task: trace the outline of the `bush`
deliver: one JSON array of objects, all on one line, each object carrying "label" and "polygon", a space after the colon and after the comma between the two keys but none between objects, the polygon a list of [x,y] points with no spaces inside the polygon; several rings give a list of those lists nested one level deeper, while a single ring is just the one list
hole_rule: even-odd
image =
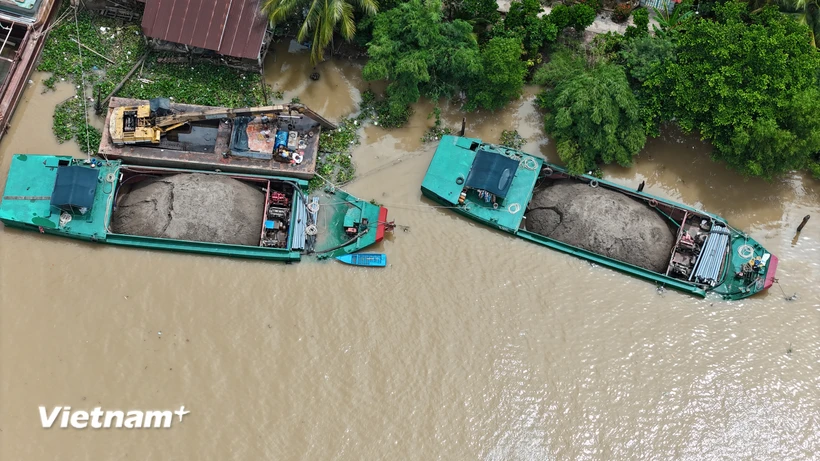
[{"label": "bush", "polygon": [[592,8],[596,13],[600,12],[603,8],[603,4],[602,0],[578,0],[577,4],[586,5]]},{"label": "bush", "polygon": [[632,14],[634,25],[627,28],[625,35],[628,38],[640,37],[647,36],[648,34],[649,14],[647,9],[643,8],[635,9]]},{"label": "bush", "polygon": [[546,85],[545,89],[537,98],[537,104],[548,112],[545,116],[545,130],[554,140],[560,157],[572,173],[577,174],[592,170],[600,163],[616,163],[622,166],[629,166],[633,158],[645,144],[646,136],[642,123],[640,107],[629,85],[623,68],[606,60],[589,65],[583,57],[572,55],[568,50],[554,53],[549,64],[540,69],[535,77],[536,83]]},{"label": "bush", "polygon": [[547,17],[550,22],[555,25],[559,32],[564,29],[569,26],[571,20],[570,13],[570,8],[563,4],[558,4],[552,9],[550,14]]},{"label": "bush", "polygon": [[587,27],[593,23],[596,17],[596,14],[593,8],[587,5],[581,4],[575,4],[570,9],[570,25],[579,33],[584,31]]},{"label": "bush", "polygon": [[631,5],[624,3],[619,3],[614,9],[612,16],[612,20],[617,23],[622,23],[626,22],[629,17],[632,10]]}]

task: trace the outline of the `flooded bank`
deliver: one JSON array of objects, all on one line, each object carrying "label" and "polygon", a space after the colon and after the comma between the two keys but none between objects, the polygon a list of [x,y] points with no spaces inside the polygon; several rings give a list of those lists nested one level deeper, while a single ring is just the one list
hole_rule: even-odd
[{"label": "flooded bank", "polygon": [[[820,428],[814,414],[820,402],[817,372],[820,298],[820,183],[799,173],[773,182],[747,180],[708,160],[708,146],[673,131],[649,142],[633,168],[605,168],[606,178],[626,185],[646,181],[646,191],[720,214],[780,257],[779,281],[768,293],[739,302],[700,299],[674,292],[478,226],[421,198],[419,187],[436,144],[421,142],[433,104],[421,102],[407,126],[393,131],[367,125],[353,155],[361,177],[347,188],[352,193],[385,204],[396,223],[408,227],[374,249],[388,254],[388,268],[365,270],[331,262],[287,265],[95,246],[0,227],[0,439],[0,459],[351,459],[807,459],[820,449]],[[354,109],[364,88],[356,62],[323,63],[319,81],[308,80],[307,59],[280,54],[265,66],[271,85],[335,120]],[[12,153],[80,153],[75,143],[55,144],[49,128],[54,105],[74,93],[70,87],[43,94],[39,75],[27,90],[2,144],[1,185]],[[184,404],[191,414],[168,430],[43,430],[37,407],[63,405],[78,409],[175,409]],[[503,129],[516,128],[527,140],[524,150],[558,161],[533,104],[536,89],[530,88],[523,99],[497,114],[467,114],[467,135],[496,141]],[[444,124],[457,131],[464,113],[442,103]],[[806,213],[815,216],[795,241],[795,228]]]}]

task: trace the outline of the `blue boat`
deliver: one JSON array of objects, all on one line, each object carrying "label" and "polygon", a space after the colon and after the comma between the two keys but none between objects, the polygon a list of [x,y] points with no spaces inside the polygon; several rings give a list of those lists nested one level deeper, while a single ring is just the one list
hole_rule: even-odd
[{"label": "blue boat", "polygon": [[351,265],[369,267],[386,267],[386,254],[370,253],[363,253],[361,254],[347,254],[337,257],[338,260],[344,263]]}]

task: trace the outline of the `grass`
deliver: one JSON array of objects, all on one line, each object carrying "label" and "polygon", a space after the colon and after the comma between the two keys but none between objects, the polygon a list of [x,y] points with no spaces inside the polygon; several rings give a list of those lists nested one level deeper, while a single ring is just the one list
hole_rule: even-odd
[{"label": "grass", "polygon": [[442,126],[441,114],[441,110],[437,105],[429,115],[428,113],[428,119],[435,117],[434,126],[429,129],[421,139],[424,142],[438,141],[441,137],[453,133],[450,128]]},{"label": "grass", "polygon": [[[85,106],[94,107],[90,100],[83,101],[83,83],[86,88],[86,97],[90,99],[92,94],[88,90],[97,86],[104,93],[113,89],[119,80],[124,77],[145,49],[138,24],[123,24],[111,19],[94,17],[88,12],[78,10],[76,24],[72,13],[51,31],[45,44],[37,70],[52,73],[44,82],[47,89],[54,89],[57,81],[68,81],[76,87],[76,96],[56,106],[53,121],[53,130],[59,143],[75,139],[83,151],[96,152],[102,135],[97,129],[86,124]],[[76,40],[78,36],[81,43],[114,61],[114,65],[86,49],[80,50]],[[70,10],[69,6],[63,6],[62,11]]]},{"label": "grass", "polygon": [[355,175],[355,166],[352,161],[351,149],[360,144],[358,131],[361,119],[357,118],[345,118],[338,125],[337,130],[321,132],[319,143],[319,154],[316,171],[318,175],[309,182],[309,190],[315,190],[323,186],[327,180],[338,185],[342,185],[354,179]]},{"label": "grass", "polygon": [[[53,131],[60,144],[74,139],[83,151],[97,152],[101,136],[100,131],[86,123],[83,106],[94,107],[93,99],[99,94],[106,97],[134,66],[147,49],[138,23],[125,23],[119,20],[97,16],[85,11],[78,11],[76,25],[73,12],[51,31],[44,47],[38,70],[52,74],[44,83],[47,88],[54,89],[58,81],[72,82],[76,89],[77,95],[54,108]],[[143,99],[166,97],[181,103],[231,107],[260,105],[264,103],[261,75],[257,73],[247,73],[226,67],[204,62],[193,64],[173,64],[158,62],[164,55],[151,53],[140,69],[126,83],[116,96]],[[81,60],[76,39],[79,34],[81,43],[117,63],[113,64],[83,48]],[[281,94],[268,90],[268,97],[281,98]],[[89,99],[83,104],[83,83],[86,88],[85,97]],[[63,6],[62,11],[71,10],[71,6]]]},{"label": "grass", "polygon": [[[94,15],[85,11],[78,11],[76,26],[73,12],[51,32],[46,42],[38,70],[52,73],[44,82],[47,88],[54,89],[58,81],[72,82],[76,89],[76,95],[55,107],[52,130],[60,143],[75,140],[83,151],[97,152],[101,137],[100,131],[86,123],[82,86],[86,87],[86,104],[91,110],[98,92],[105,98],[133,67],[147,50],[139,25]],[[142,66],[124,85],[116,96],[140,99],[167,97],[177,103],[230,107],[258,106],[266,103],[262,87],[262,76],[258,73],[246,73],[234,69],[205,62],[190,64],[176,64],[163,62],[163,57],[180,55],[151,53]],[[355,169],[350,152],[359,142],[358,130],[364,121],[371,120],[377,125],[382,121],[398,126],[398,121],[389,118],[385,100],[377,101],[373,92],[366,92],[357,116],[342,120],[337,130],[324,132],[320,136],[317,172],[323,177],[339,185],[350,182],[355,176]],[[82,49],[82,60],[75,40],[79,32],[80,42],[114,61],[113,65],[88,50]],[[283,99],[283,94],[267,86],[268,103]],[[325,181],[317,176],[310,183],[311,190],[323,186]],[[292,102],[299,103],[298,96]],[[69,5],[61,10],[70,10]]]},{"label": "grass", "polygon": [[509,147],[516,150],[520,150],[524,145],[527,141],[515,130],[503,130],[501,134],[499,144],[503,146]]}]

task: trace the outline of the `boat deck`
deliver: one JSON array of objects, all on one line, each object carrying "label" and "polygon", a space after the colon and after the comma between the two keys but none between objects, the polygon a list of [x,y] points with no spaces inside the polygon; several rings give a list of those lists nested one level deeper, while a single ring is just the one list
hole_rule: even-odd
[{"label": "boat deck", "polygon": [[[247,127],[249,153],[245,155],[225,155],[231,151],[230,142],[233,126],[232,121],[192,122],[192,127],[173,130],[163,137],[159,144],[131,144],[120,146],[114,144],[110,132],[103,130],[98,154],[106,158],[121,160],[130,164],[148,166],[171,167],[200,170],[217,170],[234,173],[285,176],[310,180],[315,175],[318,156],[319,123],[307,116],[283,116],[276,128],[287,130],[289,125],[306,140],[302,160],[299,164],[277,159],[273,154],[276,132],[274,128],[267,137],[262,131],[258,118],[251,121]],[[108,127],[114,107],[148,104],[148,101],[125,98],[111,98],[104,127]],[[172,103],[171,110],[178,113],[216,109],[215,107]],[[212,135],[204,132],[212,130]]]},{"label": "boat deck", "polygon": [[[471,192],[466,195],[464,201],[467,205],[465,209],[478,219],[492,225],[513,232],[519,229],[526,210],[527,205],[530,201],[543,161],[536,157],[519,158],[522,168],[517,168],[504,198],[497,201],[497,207]],[[441,144],[450,143],[459,148],[450,150],[447,155],[435,155],[422,184],[422,190],[432,191],[449,205],[458,206],[460,197],[467,181],[466,172],[470,172],[479,150],[501,153],[507,152],[515,158],[515,151],[498,146],[485,145],[478,149],[481,140],[447,136],[442,138]]]},{"label": "boat deck", "polygon": [[[98,183],[93,200],[93,204],[83,217],[78,212],[64,226],[60,226],[61,210],[51,204],[51,200],[59,167],[69,165],[69,158],[65,157],[26,155],[14,155],[9,171],[15,171],[14,175],[9,174],[2,200],[2,218],[13,220],[32,230],[41,229],[50,233],[60,233],[89,240],[105,240],[107,222],[110,217],[108,212],[114,195],[114,183],[118,176],[119,164],[104,165],[98,168]],[[36,182],[30,179],[37,178]]]}]

